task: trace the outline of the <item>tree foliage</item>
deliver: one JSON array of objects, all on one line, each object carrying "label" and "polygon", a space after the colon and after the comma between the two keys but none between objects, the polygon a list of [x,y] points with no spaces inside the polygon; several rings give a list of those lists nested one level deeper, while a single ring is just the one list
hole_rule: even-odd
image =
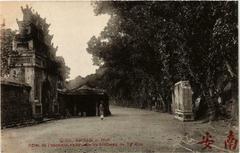
[{"label": "tree foliage", "polygon": [[2,26],[0,33],[1,33],[0,36],[0,43],[1,51],[0,49],[1,57],[1,77],[6,77],[9,73],[8,59],[12,52],[12,43],[15,33],[15,31],[13,31],[10,29],[6,29],[3,27]]},{"label": "tree foliage", "polygon": [[181,80],[190,80],[195,97],[199,96],[206,97],[210,112],[214,111],[213,104],[215,107],[216,101],[210,100],[218,93],[223,92],[218,79],[224,76],[224,80],[230,80],[237,77],[238,64],[237,53],[238,42],[237,31],[237,2],[197,2],[96,2],[93,4],[96,15],[109,14],[111,17],[107,25],[99,37],[93,36],[88,43],[87,51],[93,55],[93,62],[105,71],[101,81],[101,86],[107,89],[111,96],[118,99],[132,102],[123,105],[133,105],[145,107],[152,103],[151,98],[156,97],[163,100],[165,104],[165,110],[169,110],[171,102],[171,94],[172,86],[177,82]]},{"label": "tree foliage", "polygon": [[66,81],[67,78],[68,80],[70,72],[70,68],[67,66],[66,66],[64,58],[61,56],[56,56],[56,57],[55,61],[57,66],[56,65],[57,69],[57,75],[58,75],[60,80],[62,81]]}]

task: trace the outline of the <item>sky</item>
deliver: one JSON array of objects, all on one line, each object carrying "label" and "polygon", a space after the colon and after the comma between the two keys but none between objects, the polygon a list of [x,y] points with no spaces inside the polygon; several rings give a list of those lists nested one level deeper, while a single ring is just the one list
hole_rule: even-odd
[{"label": "sky", "polygon": [[41,17],[46,18],[47,23],[52,24],[49,28],[50,34],[54,34],[53,40],[54,46],[58,46],[57,56],[63,56],[65,60],[66,65],[71,68],[70,73],[70,79],[74,79],[76,76],[80,75],[83,77],[90,74],[95,73],[95,71],[98,67],[92,65],[92,56],[86,52],[87,43],[93,35],[99,36],[100,32],[104,29],[110,17],[107,15],[95,16],[90,1],[82,1],[80,2],[0,2],[0,21],[5,20],[6,27],[16,30],[19,30],[15,19],[22,20],[21,6],[25,7],[26,4],[39,13]]}]

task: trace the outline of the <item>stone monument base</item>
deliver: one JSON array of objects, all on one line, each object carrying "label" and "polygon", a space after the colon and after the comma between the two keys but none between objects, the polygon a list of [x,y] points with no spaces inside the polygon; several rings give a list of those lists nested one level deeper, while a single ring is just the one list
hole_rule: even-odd
[{"label": "stone monument base", "polygon": [[175,118],[180,120],[183,121],[193,121],[194,120],[194,116],[192,112],[185,112],[178,110],[175,112]]}]

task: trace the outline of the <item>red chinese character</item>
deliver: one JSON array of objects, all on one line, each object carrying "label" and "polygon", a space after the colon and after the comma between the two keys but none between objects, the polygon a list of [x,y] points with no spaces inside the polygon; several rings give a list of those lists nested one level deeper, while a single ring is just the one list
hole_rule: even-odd
[{"label": "red chinese character", "polygon": [[206,136],[204,136],[202,137],[202,141],[198,142],[198,144],[203,144],[205,147],[203,149],[209,148],[210,150],[212,148],[211,145],[212,144],[214,143],[214,140],[212,140],[212,136],[207,132],[206,131]]},{"label": "red chinese character", "polygon": [[238,140],[236,139],[235,138],[234,134],[232,130],[230,130],[229,133],[228,137],[227,135],[228,139],[226,140],[225,141],[225,149],[234,150],[235,150],[237,146]]}]

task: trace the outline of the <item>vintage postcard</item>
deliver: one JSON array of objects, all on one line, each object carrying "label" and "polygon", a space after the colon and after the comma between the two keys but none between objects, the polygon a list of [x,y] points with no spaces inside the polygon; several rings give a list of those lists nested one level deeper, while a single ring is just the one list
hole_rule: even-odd
[{"label": "vintage postcard", "polygon": [[127,153],[176,153],[199,152],[223,153],[239,152],[239,111],[238,88],[238,1],[0,1],[1,91],[1,153],[112,153],[116,152]]}]

